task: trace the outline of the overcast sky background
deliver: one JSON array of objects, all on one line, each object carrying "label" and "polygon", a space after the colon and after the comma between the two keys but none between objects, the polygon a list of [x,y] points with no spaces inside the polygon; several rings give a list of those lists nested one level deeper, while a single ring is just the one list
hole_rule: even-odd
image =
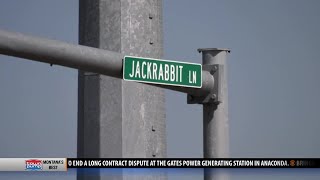
[{"label": "overcast sky background", "polygon": [[[228,58],[230,139],[231,157],[320,157],[320,121],[319,117],[320,107],[320,72],[319,50],[320,46],[320,1],[316,0],[204,0],[200,1],[190,0],[163,0],[164,14],[164,59],[201,63],[201,54],[197,53],[196,48],[211,47],[232,48]],[[0,157],[76,157],[77,88],[77,71],[73,69],[24,60],[0,55]],[[78,0],[73,0],[6,0],[0,2],[0,28],[53,39],[61,40],[76,44],[78,40]],[[202,109],[200,105],[186,105],[186,94],[166,91],[167,127],[168,157],[202,157]],[[283,180],[308,179],[320,179],[319,169],[280,170],[236,169],[230,171],[232,179],[248,180],[259,179],[279,179]],[[71,180],[75,179],[75,173],[7,173],[1,172],[0,179],[54,179],[61,178]],[[198,170],[186,175],[182,173],[169,173],[170,179],[202,179],[202,172]]]}]

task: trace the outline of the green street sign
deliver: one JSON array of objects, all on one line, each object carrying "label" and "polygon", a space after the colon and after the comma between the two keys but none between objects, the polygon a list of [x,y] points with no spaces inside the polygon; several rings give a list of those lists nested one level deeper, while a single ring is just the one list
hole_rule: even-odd
[{"label": "green street sign", "polygon": [[146,58],[129,56],[125,56],[123,63],[123,79],[129,81],[134,81],[147,83],[180,86],[186,87],[201,88],[202,86],[202,68],[201,64],[190,63],[174,61]]}]

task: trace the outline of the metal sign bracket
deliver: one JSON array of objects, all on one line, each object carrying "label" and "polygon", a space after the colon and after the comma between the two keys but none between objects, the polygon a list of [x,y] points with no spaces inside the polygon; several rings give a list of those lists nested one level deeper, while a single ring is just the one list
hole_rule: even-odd
[{"label": "metal sign bracket", "polygon": [[188,94],[187,97],[187,103],[190,104],[218,104],[222,102],[221,94],[222,92],[222,88],[221,83],[222,83],[223,67],[224,69],[223,65],[218,64],[215,64],[211,65],[202,65],[202,67],[203,71],[207,71],[208,72],[213,76],[214,84],[209,94],[204,96],[196,96]]}]

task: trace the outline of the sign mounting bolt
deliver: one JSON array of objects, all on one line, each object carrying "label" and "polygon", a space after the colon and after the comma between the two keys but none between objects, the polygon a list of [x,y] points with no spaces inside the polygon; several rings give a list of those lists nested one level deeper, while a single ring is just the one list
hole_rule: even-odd
[{"label": "sign mounting bolt", "polygon": [[149,19],[153,19],[153,14],[151,13],[149,13]]}]

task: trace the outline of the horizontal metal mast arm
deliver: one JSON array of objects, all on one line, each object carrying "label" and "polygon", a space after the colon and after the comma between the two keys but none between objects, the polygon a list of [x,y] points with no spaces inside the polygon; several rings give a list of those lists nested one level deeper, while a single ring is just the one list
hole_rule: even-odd
[{"label": "horizontal metal mast arm", "polygon": [[42,62],[64,66],[107,75],[113,77],[122,78],[122,74],[121,72],[122,66],[122,62],[123,54],[113,52],[85,46],[77,45],[70,44],[53,40],[29,36],[18,33],[11,32],[0,30],[0,54],[12,56],[29,59]]},{"label": "horizontal metal mast arm", "polygon": [[[33,60],[46,63],[54,64],[101,74],[122,79],[122,68],[124,55],[120,53],[86,46],[70,44],[64,42],[31,36],[18,33],[0,30],[0,54]],[[213,86],[213,77],[207,72],[203,70],[203,84],[201,89],[196,88],[160,85],[152,85],[163,88],[186,93],[197,96],[200,96],[208,94]]]}]

